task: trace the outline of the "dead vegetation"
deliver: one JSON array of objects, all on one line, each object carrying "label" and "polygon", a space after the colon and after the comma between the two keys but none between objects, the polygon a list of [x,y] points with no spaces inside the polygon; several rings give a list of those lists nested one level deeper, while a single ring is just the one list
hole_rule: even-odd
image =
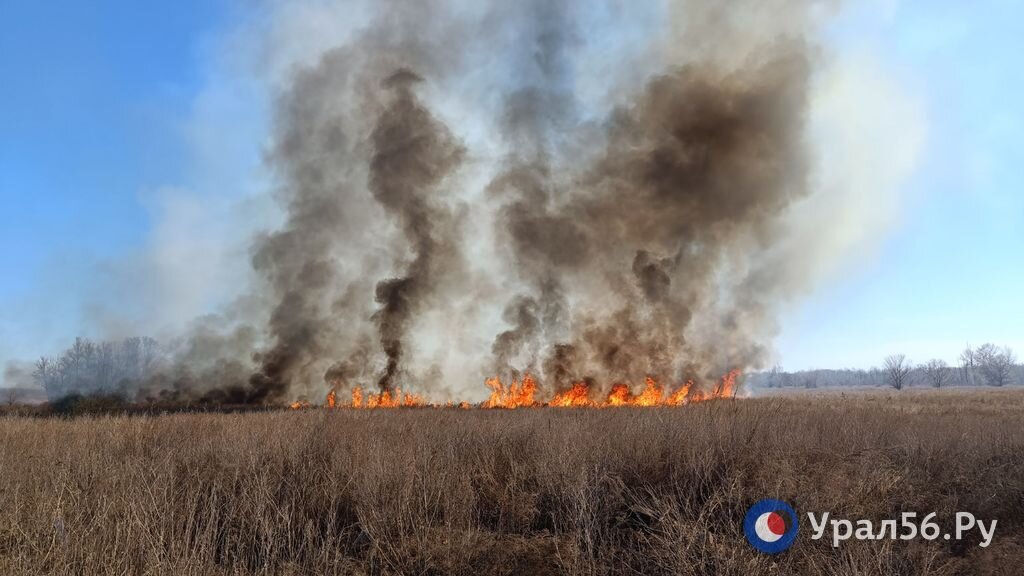
[{"label": "dead vegetation", "polygon": [[[797,396],[706,403],[682,408],[466,410],[451,409],[284,411],[270,413],[58,418],[3,417],[0,422],[0,574],[754,574],[927,574],[1014,573],[1024,558],[1024,392],[1009,391]],[[812,541],[805,513],[827,511],[844,518],[897,519],[901,511],[936,512],[945,530],[958,509],[999,521],[992,545],[984,550],[974,541],[848,541],[837,550],[825,541]],[[745,542],[740,524],[747,507],[764,496],[789,500],[801,515],[801,534],[793,548],[775,558],[757,553]]]}]

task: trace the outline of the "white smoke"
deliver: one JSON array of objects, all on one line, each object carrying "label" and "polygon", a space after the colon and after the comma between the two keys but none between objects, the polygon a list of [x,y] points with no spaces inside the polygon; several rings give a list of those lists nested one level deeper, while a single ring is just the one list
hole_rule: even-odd
[{"label": "white smoke", "polygon": [[[769,342],[778,318],[744,309],[743,298],[756,298],[761,304],[793,301],[870,249],[898,219],[902,182],[914,165],[925,131],[919,107],[884,66],[866,55],[832,54],[820,29],[836,14],[834,3],[810,4],[787,0],[725,4],[709,1],[568,3],[556,10],[544,3],[312,1],[270,3],[263,14],[232,31],[214,47],[226,53],[215,57],[189,129],[201,176],[193,189],[166,188],[159,195],[157,222],[147,253],[126,268],[125,276],[145,279],[144,311],[130,321],[106,320],[120,332],[144,332],[147,325],[165,333],[187,333],[194,318],[212,312],[258,329],[260,343],[273,341],[263,327],[275,300],[265,292],[266,280],[253,275],[249,259],[252,234],[279,229],[285,212],[268,201],[282,196],[285,175],[252,162],[253,153],[270,153],[283,119],[270,117],[303,74],[324,74],[324,62],[356,44],[374,25],[427,48],[413,56],[425,81],[418,89],[419,98],[465,147],[465,162],[447,181],[453,209],[463,224],[463,256],[469,264],[459,282],[410,324],[404,368],[408,382],[439,395],[479,396],[481,379],[492,370],[491,342],[509,323],[501,314],[511,295],[532,289],[510,261],[487,188],[508,160],[508,139],[501,135],[506,95],[524,86],[543,85],[560,103],[560,116],[545,117],[541,131],[554,169],[553,184],[562,186],[560,168],[591,163],[601,149],[610,113],[642,93],[647,82],[670,67],[701,63],[727,72],[748,69],[764,54],[798,38],[813,46],[806,138],[811,152],[810,194],[791,207],[778,225],[787,229],[772,245],[752,249],[754,236],[736,242],[718,273],[726,277],[771,279],[763,293],[749,294],[723,283],[723,297],[695,311],[685,337],[728,349],[722,315],[731,315],[730,324]],[[340,278],[312,301],[332,315],[322,325],[329,350],[292,374],[289,394],[319,397],[325,389],[324,371],[354,348],[369,346],[366,371],[378,370],[382,361],[372,333],[373,285],[380,279],[400,275],[409,258],[391,258],[406,249],[400,232],[367,194],[354,195],[336,226],[346,228],[328,251]],[[368,153],[357,140],[373,120],[362,117],[380,79],[354,72],[352,77],[339,75],[328,103],[293,99],[290,106],[323,106],[324,118],[338,117],[355,130],[346,153],[357,159]],[[606,298],[605,288],[583,282],[568,289],[567,307],[586,317]],[[366,176],[363,168],[346,169],[334,158],[324,160],[325,174],[348,186]],[[544,348],[565,335],[563,331],[535,341],[520,359],[542,355]],[[538,27],[538,14],[555,20],[557,35]],[[726,355],[746,354],[745,343]],[[356,54],[356,61],[375,59],[373,54]],[[549,52],[557,61],[537,64]]]}]

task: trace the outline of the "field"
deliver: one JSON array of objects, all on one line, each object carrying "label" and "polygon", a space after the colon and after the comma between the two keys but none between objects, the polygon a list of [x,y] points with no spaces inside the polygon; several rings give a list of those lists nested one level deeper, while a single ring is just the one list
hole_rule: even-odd
[{"label": "field", "polygon": [[[795,395],[745,400],[719,400],[681,408],[465,410],[451,409],[277,411],[264,413],[56,418],[5,416],[0,421],[0,574],[19,574],[986,574],[1015,574],[1024,560],[1024,392],[1016,390]],[[945,531],[957,510],[999,523],[991,546],[980,549],[976,532],[966,541],[847,541],[835,550],[827,540],[813,541],[806,513],[812,511],[849,519],[898,519],[900,511],[935,512]],[[766,496],[788,500],[800,514],[801,530],[795,546],[776,557],[757,553],[744,539],[741,523],[748,506]]]}]

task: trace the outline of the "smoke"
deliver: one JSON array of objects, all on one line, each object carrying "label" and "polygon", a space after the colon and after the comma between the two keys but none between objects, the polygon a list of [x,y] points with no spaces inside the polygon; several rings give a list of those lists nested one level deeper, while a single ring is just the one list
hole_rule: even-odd
[{"label": "smoke", "polygon": [[404,343],[408,336],[410,322],[420,311],[440,280],[460,266],[459,239],[455,215],[435,199],[437,185],[460,163],[463,151],[450,134],[420,103],[413,92],[413,85],[423,79],[406,69],[400,69],[385,81],[385,86],[394,91],[393,100],[382,114],[370,138],[374,147],[369,187],[374,197],[388,213],[398,221],[414,256],[407,268],[405,276],[381,281],[376,285],[376,301],[381,307],[374,317],[379,325],[381,346],[388,360],[385,370],[379,381],[380,390],[390,390],[401,365]]},{"label": "smoke", "polygon": [[[781,220],[792,204],[808,195],[808,159],[803,138],[811,67],[808,30],[770,30],[770,39],[740,55],[736,44],[710,41],[719,32],[724,40],[735,33],[732,10],[687,2],[678,12],[693,17],[680,41],[702,57],[660,69],[629,99],[611,109],[597,130],[577,123],[569,67],[565,64],[576,32],[557,15],[539,11],[534,76],[505,100],[504,131],[510,154],[490,187],[510,262],[530,292],[512,297],[504,318],[514,326],[498,335],[493,346],[500,373],[537,372],[539,366],[557,366],[555,380],[585,379],[636,382],[649,375],[668,380],[692,377],[706,382],[734,367],[755,368],[767,361],[774,309],[783,294],[785,272],[766,264],[786,230]],[[775,16],[758,24],[762,27],[780,19]]]},{"label": "smoke", "polygon": [[[416,96],[417,85],[424,81],[415,70],[435,71],[441,60],[452,61],[435,39],[423,40],[426,29],[414,24],[431,16],[426,4],[402,9],[402,17],[384,17],[351,44],[328,51],[317,66],[299,72],[278,103],[278,131],[270,161],[282,178],[281,196],[288,212],[283,228],[257,241],[253,258],[254,268],[264,277],[273,305],[268,328],[272,346],[258,355],[259,369],[250,380],[256,401],[279,400],[293,385],[309,386],[349,378],[357,365],[383,363],[376,383],[385,390],[403,373],[411,324],[444,287],[457,280],[461,266],[457,207],[446,202],[444,186],[446,177],[459,166],[465,149]],[[371,333],[376,327],[379,354],[371,354]],[[452,30],[438,18],[429,19],[441,28]]]},{"label": "smoke", "polygon": [[20,388],[31,389],[38,388],[32,377],[33,367],[24,363],[11,361],[4,364],[3,377],[4,386],[10,388]]},{"label": "smoke", "polygon": [[[206,397],[270,404],[305,395],[317,399],[330,387],[410,388],[437,397],[461,395],[490,375],[517,377],[528,371],[552,392],[582,380],[600,383],[695,380],[707,384],[733,368],[756,369],[769,362],[780,306],[806,292],[821,272],[806,260],[827,261],[855,243],[842,240],[807,243],[808,234],[829,234],[819,222],[801,218],[827,208],[835,187],[817,188],[818,159],[808,135],[820,58],[819,31],[829,3],[687,0],[651,4],[529,1],[516,3],[380,2],[347,5],[327,3],[275,8],[265,47],[274,76],[273,129],[266,157],[283,217],[280,226],[253,239],[250,260],[257,279],[247,296],[229,312],[200,323],[177,343],[168,368],[141,389],[201,390]],[[216,317],[233,321],[218,330]]]},{"label": "smoke", "polygon": [[[487,306],[501,306],[505,325],[491,337],[491,370],[504,376],[532,372],[555,388],[583,378],[636,382],[644,377],[713,379],[733,367],[750,368],[766,362],[774,310],[786,271],[773,268],[771,250],[787,232],[781,220],[791,205],[807,195],[808,158],[803,140],[811,64],[808,16],[803,8],[787,3],[758,25],[757,42],[721,42],[740,35],[742,8],[697,2],[679,4],[670,11],[677,24],[655,38],[647,52],[665,52],[642,84],[613,90],[628,96],[601,113],[574,92],[579,68],[574,56],[589,39],[577,24],[591,7],[572,3],[528,2],[492,10],[437,39],[421,33],[394,43],[410,30],[406,16],[428,14],[442,22],[456,22],[461,11],[422,4],[387,15],[355,42],[298,76],[283,107],[284,128],[277,157],[293,181],[288,224],[261,247],[256,267],[268,270],[279,299],[270,325],[276,345],[264,354],[254,387],[282,390],[298,378],[317,379],[310,365],[341,354],[327,376],[337,384],[354,378],[353,366],[377,356],[382,363],[376,381],[381,390],[418,381],[407,364],[418,320],[441,303],[454,301],[458,292],[474,292],[479,274],[460,246],[468,238],[445,191],[467,183],[456,172],[468,151],[417,93],[421,84],[438,83],[434,90],[456,89],[477,78],[475,69],[450,51],[461,40],[467,52],[481,48],[473,33],[515,38],[516,47],[489,64],[507,75],[469,117],[488,116],[500,150],[497,162],[467,156],[495,172],[471,215],[492,220],[498,272],[512,289],[489,291]],[[372,264],[345,271],[330,258],[335,245],[354,242],[353,217],[384,220],[371,244],[396,242],[382,259],[400,272],[374,282],[375,308],[322,307],[321,297],[333,285],[358,289],[351,279],[379,278],[383,269]],[[357,105],[371,113],[339,122],[321,117],[326,105],[345,115],[343,95],[354,80],[371,103]],[[367,170],[365,184],[326,186],[328,172]],[[313,157],[291,153],[319,141],[331,125],[327,142]],[[378,330],[376,351],[365,340],[371,323]],[[362,154],[333,149],[329,142],[347,143]],[[675,39],[671,51],[658,43]]]}]

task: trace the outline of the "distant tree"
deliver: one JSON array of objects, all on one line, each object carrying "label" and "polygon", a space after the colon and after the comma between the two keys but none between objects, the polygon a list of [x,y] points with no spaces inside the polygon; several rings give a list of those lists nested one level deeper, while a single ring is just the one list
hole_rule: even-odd
[{"label": "distant tree", "polygon": [[44,356],[37,361],[33,372],[33,378],[36,384],[45,390],[48,396],[52,398],[61,396],[63,392],[63,387],[61,381],[62,374],[60,364]]},{"label": "distant tree", "polygon": [[820,374],[818,370],[810,370],[805,372],[804,371],[803,384],[804,388],[809,389],[814,389],[818,388],[818,383],[820,378]]},{"label": "distant tree", "polygon": [[975,384],[974,378],[975,362],[976,360],[974,351],[969,344],[960,355],[961,379],[963,384],[967,386],[971,386]]},{"label": "distant tree", "polygon": [[882,368],[875,366],[867,371],[866,381],[872,386],[878,387],[883,386],[888,384],[888,377],[886,371]]},{"label": "distant tree", "polygon": [[932,359],[920,367],[928,382],[934,387],[939,388],[947,384],[949,377],[949,368],[945,361],[938,359]]},{"label": "distant tree", "polygon": [[55,358],[43,357],[36,363],[33,375],[35,382],[44,389],[52,401],[71,394],[85,395],[106,394],[121,392],[148,377],[155,367],[159,349],[156,341],[150,338],[129,338],[121,341],[96,343],[84,338],[77,338],[69,348]]},{"label": "distant tree", "polygon": [[989,342],[978,347],[974,352],[974,357],[980,371],[988,384],[995,386],[1002,386],[1010,382],[1013,368],[1016,362],[1016,356],[1009,347],[999,347]]},{"label": "distant tree", "polygon": [[8,407],[12,407],[16,405],[21,401],[23,390],[15,386],[11,386],[11,387],[4,389],[4,400]]},{"label": "distant tree", "polygon": [[883,364],[890,385],[897,390],[901,390],[907,382],[908,377],[910,370],[910,364],[907,360],[905,355],[901,354],[894,354],[886,357]]}]

